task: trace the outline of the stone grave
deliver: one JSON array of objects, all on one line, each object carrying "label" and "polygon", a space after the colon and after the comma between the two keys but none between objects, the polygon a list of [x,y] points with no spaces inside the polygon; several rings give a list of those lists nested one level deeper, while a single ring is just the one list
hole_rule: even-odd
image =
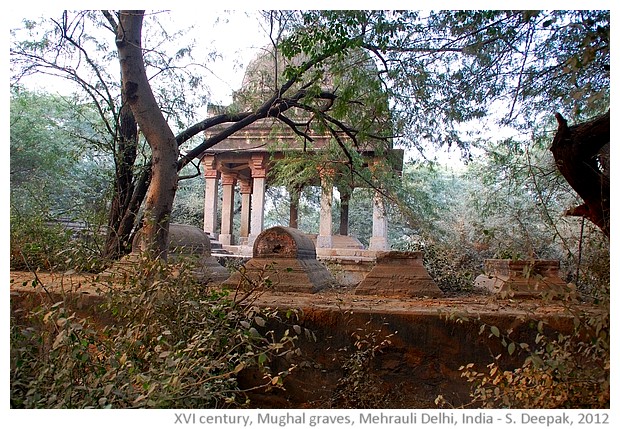
[{"label": "stone grave", "polygon": [[485,273],[480,275],[475,279],[474,286],[485,289],[493,293],[508,297],[528,297],[541,296],[548,294],[559,296],[573,295],[575,291],[563,280],[559,276],[559,269],[560,265],[558,260],[522,260],[500,259],[486,259],[484,265]]},{"label": "stone grave", "polygon": [[[211,254],[209,235],[196,226],[171,223],[169,227],[169,239],[168,260],[173,263],[185,259],[190,260],[195,266],[192,272],[200,282],[221,282],[227,279],[230,274],[228,270],[218,263],[216,259]],[[104,276],[122,276],[129,275],[140,259],[139,245],[141,238],[140,230],[133,240],[132,247],[133,251],[124,257],[103,273]]]},{"label": "stone grave", "polygon": [[444,295],[423,266],[423,252],[419,251],[411,252],[389,251],[387,252],[378,252],[375,265],[370,272],[358,286],[355,290],[356,295],[373,295],[389,297],[439,297]]},{"label": "stone grave", "polygon": [[334,278],[323,264],[317,260],[314,244],[310,238],[297,229],[286,227],[274,227],[263,231],[256,239],[253,248],[253,256],[243,267],[239,272],[234,272],[224,284],[231,287],[237,287],[244,284],[244,276],[253,283],[260,284],[265,277],[269,277],[271,290],[281,292],[314,293],[324,288],[335,284]]}]

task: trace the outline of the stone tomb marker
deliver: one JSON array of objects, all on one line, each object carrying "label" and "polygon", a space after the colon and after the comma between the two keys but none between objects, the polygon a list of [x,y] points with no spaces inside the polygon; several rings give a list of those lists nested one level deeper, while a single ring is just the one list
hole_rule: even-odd
[{"label": "stone tomb marker", "polygon": [[444,295],[423,266],[423,252],[418,251],[412,252],[389,251],[377,253],[376,264],[362,282],[355,288],[355,295],[373,295],[389,297],[439,297]]},{"label": "stone tomb marker", "polygon": [[[192,259],[196,266],[192,273],[200,282],[207,283],[211,281],[216,282],[221,282],[227,279],[229,275],[229,271],[218,263],[216,259],[211,254],[210,240],[209,235],[197,227],[190,225],[170,223],[169,228],[169,234],[168,238],[169,246],[169,253],[168,258],[171,263],[184,258]],[[141,237],[141,231],[139,231],[134,238],[132,245],[133,250],[130,254],[122,258],[111,267],[103,273],[104,275],[111,276],[119,276],[127,275],[132,272],[131,268],[135,266],[140,259],[139,245]]]},{"label": "stone tomb marker", "polygon": [[491,292],[509,297],[531,297],[544,295],[549,293],[562,296],[568,293],[573,295],[574,291],[559,276],[559,269],[560,265],[558,260],[521,260],[499,259],[486,259],[485,264],[485,273],[478,276],[475,280],[474,286],[486,289]]},{"label": "stone tomb marker", "polygon": [[[272,283],[272,290],[280,292],[314,293],[326,287],[332,286],[336,281],[324,265],[317,260],[315,246],[311,239],[297,229],[279,226],[265,230],[256,238],[253,248],[253,257],[244,266],[243,273],[250,281],[261,283],[261,276],[268,276]],[[224,284],[231,287],[238,287],[243,281],[241,272],[234,272]]]}]

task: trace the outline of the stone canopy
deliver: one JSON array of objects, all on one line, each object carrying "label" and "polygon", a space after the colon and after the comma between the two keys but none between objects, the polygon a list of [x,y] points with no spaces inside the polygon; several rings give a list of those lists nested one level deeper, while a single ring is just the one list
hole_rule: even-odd
[{"label": "stone canopy", "polygon": [[[270,173],[276,163],[281,162],[289,153],[319,152],[334,144],[332,135],[311,132],[312,145],[274,118],[269,118],[256,121],[203,152],[201,159],[205,180],[204,230],[232,253],[249,256],[257,237],[264,229],[264,217],[267,187],[271,185]],[[273,54],[268,49],[248,65],[242,87],[235,95],[235,105],[250,108],[253,98],[264,99],[263,93],[273,94]],[[316,177],[306,184],[321,187],[320,226],[315,240],[318,257],[331,257],[337,241],[333,238],[332,211],[335,184],[327,168],[316,172]],[[404,151],[392,148],[391,143],[377,152],[371,141],[362,141],[356,149],[364,160],[363,168],[372,168],[376,164],[388,164],[392,170],[400,173],[402,169]],[[373,231],[369,241],[368,250],[372,252],[388,250],[387,221],[381,190],[377,190],[373,202]],[[366,187],[366,183],[354,183],[346,192],[340,190],[341,208],[339,235],[348,236],[348,204],[353,187]],[[298,198],[289,190],[291,212],[288,226],[298,228]],[[233,219],[235,215],[234,200],[239,193],[241,197],[240,228],[235,232]],[[225,129],[227,125],[223,124],[208,129],[204,134],[207,139]],[[356,59],[354,55],[350,58],[370,68],[375,66],[364,59]],[[334,84],[327,73],[323,83],[327,86]],[[381,126],[391,126],[387,119],[380,122]],[[283,70],[286,64],[281,64],[278,69]],[[212,114],[218,113],[214,107]]]}]

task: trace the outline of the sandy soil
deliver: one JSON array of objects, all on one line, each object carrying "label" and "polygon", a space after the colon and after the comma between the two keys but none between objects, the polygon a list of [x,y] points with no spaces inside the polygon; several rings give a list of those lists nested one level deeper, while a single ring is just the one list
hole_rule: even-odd
[{"label": "sandy soil", "polygon": [[[312,294],[273,292],[266,291],[257,300],[257,304],[272,307],[351,310],[359,312],[388,313],[422,313],[453,312],[477,314],[510,313],[517,315],[535,314],[539,316],[552,313],[560,314],[565,312],[565,305],[561,302],[544,302],[539,299],[502,299],[487,294],[473,292],[459,296],[452,296],[437,298],[396,298],[373,296],[355,295],[352,288],[331,288]],[[11,291],[51,292],[62,293],[78,293],[82,295],[95,296],[110,287],[109,283],[100,279],[95,275],[72,273],[61,273],[10,271]]]}]

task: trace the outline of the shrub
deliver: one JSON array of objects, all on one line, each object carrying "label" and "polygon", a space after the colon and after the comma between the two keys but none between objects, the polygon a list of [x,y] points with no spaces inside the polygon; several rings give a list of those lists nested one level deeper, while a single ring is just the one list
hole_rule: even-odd
[{"label": "shrub", "polygon": [[250,368],[259,370],[265,387],[280,386],[289,369],[273,374],[268,366],[272,358],[293,352],[295,337],[286,332],[280,336],[268,326],[294,321],[295,311],[283,315],[275,311],[260,309],[253,304],[252,297],[246,293],[243,301],[233,299],[234,294],[216,287],[197,283],[190,274],[191,268],[182,263],[173,268],[159,263],[143,262],[134,276],[128,276],[125,284],[111,286],[101,310],[111,322],[102,327],[101,317],[77,317],[66,301],[43,305],[38,309],[22,314],[13,312],[11,320],[11,406],[17,408],[80,408],[99,407],[131,408],[140,407],[163,408],[198,408],[237,407],[247,405],[247,399],[237,381],[240,372]]},{"label": "shrub", "polygon": [[346,359],[342,364],[343,374],[339,379],[332,395],[325,405],[329,408],[363,408],[367,409],[376,408],[389,408],[394,401],[396,395],[388,394],[382,389],[380,377],[374,373],[375,356],[391,346],[391,337],[396,333],[388,334],[379,329],[359,328],[351,334],[353,344],[350,350],[344,349],[342,351],[348,352]]},{"label": "shrub", "polygon": [[538,332],[533,347],[526,343],[518,343],[510,341],[509,335],[502,335],[496,327],[492,327],[491,335],[501,338],[508,354],[522,353],[526,355],[522,365],[510,370],[502,369],[499,356],[482,371],[476,371],[471,363],[461,368],[462,374],[472,385],[472,398],[475,403],[487,408],[610,408],[610,340],[609,307],[608,302],[594,309],[578,310],[572,305],[567,306],[567,311],[572,312],[575,329],[571,335],[554,334],[550,335],[544,332],[544,322],[538,322]]},{"label": "shrub", "polygon": [[425,244],[417,243],[411,243],[407,245],[407,251],[423,251],[423,263],[429,274],[444,293],[459,293],[471,291],[474,283],[475,278],[480,272],[480,268],[482,265],[482,259],[476,252],[469,248],[463,243],[459,243],[447,245],[440,243],[429,243]]},{"label": "shrub", "polygon": [[40,216],[30,216],[24,217],[12,213],[10,231],[10,266],[12,270],[32,270],[61,271],[74,270],[84,272],[100,272],[105,265],[105,261],[101,258],[100,245],[102,237],[89,229],[79,233],[66,229],[60,225],[47,222]]}]

